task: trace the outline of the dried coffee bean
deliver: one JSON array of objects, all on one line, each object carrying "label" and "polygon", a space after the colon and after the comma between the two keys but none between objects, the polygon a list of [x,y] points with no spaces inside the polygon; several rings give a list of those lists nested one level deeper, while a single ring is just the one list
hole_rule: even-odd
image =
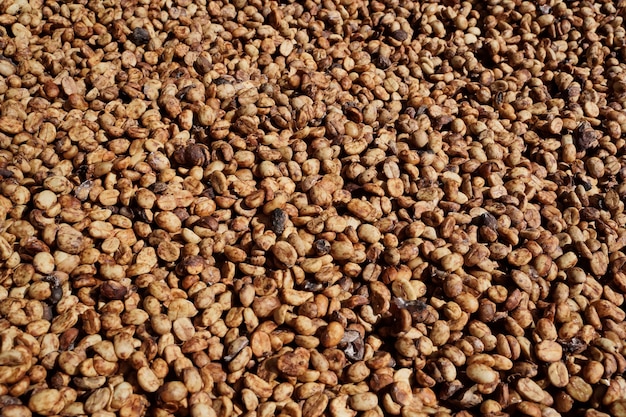
[{"label": "dried coffee bean", "polygon": [[137,27],[136,27],[129,36],[129,38],[134,44],[139,46],[147,44],[150,40],[151,38],[149,32],[145,28]]}]

